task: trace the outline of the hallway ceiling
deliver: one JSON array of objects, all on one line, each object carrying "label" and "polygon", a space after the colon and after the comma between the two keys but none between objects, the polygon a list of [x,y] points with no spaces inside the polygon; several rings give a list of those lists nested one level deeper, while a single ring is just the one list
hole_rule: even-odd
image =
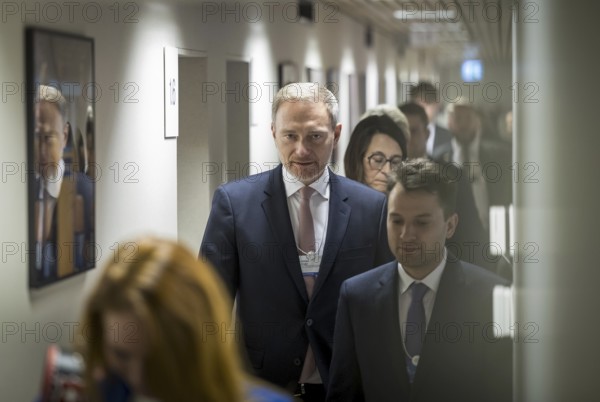
[{"label": "hallway ceiling", "polygon": [[[510,62],[512,47],[512,0],[463,0],[459,1],[441,0],[415,0],[411,1],[395,0],[319,0],[322,13],[333,12],[332,4],[340,12],[365,25],[395,40],[401,53],[408,47],[421,49],[425,52],[432,52],[436,59],[442,61],[457,61],[467,58],[479,58],[496,63]],[[537,12],[535,8],[536,3],[522,3],[514,17],[533,21]],[[404,13],[395,17],[395,12]]]}]

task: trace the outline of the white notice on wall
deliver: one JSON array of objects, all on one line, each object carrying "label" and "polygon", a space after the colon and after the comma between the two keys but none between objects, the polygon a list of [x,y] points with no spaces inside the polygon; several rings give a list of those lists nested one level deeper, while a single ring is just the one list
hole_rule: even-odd
[{"label": "white notice on wall", "polygon": [[178,86],[179,82],[178,73],[178,49],[174,47],[164,47],[164,92],[165,98],[164,102],[165,118],[165,138],[172,138],[178,136],[179,126],[179,115]]}]

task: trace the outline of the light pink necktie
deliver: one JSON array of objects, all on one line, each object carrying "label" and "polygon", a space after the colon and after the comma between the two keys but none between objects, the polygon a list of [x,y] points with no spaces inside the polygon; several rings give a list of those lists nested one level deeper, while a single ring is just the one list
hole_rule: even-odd
[{"label": "light pink necktie", "polygon": [[[300,255],[304,255],[310,252],[315,252],[315,239],[313,218],[310,208],[310,199],[315,190],[309,186],[305,186],[299,190],[300,194],[299,223],[299,251]],[[315,277],[311,275],[304,275],[304,279],[306,286],[309,299],[311,298],[315,282]]]},{"label": "light pink necktie", "polygon": [[[315,245],[314,225],[310,206],[310,199],[315,190],[309,186],[305,186],[299,190],[300,194],[299,223],[299,228],[298,245],[300,255],[307,255],[310,251],[312,255],[316,250]],[[316,365],[312,349],[309,345],[299,381],[301,383],[305,383],[309,378],[313,376],[316,370]],[[303,275],[309,300],[311,299],[315,283],[315,276],[311,275]]]}]

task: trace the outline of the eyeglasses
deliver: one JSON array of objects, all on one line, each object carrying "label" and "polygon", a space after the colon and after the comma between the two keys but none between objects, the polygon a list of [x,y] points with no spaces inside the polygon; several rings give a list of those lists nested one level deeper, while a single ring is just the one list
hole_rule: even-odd
[{"label": "eyeglasses", "polygon": [[392,157],[393,158],[387,159],[386,157],[382,152],[376,152],[367,157],[370,168],[374,170],[382,170],[389,161],[390,165],[390,169],[392,170],[396,168],[401,165],[402,161],[402,157],[397,155]]}]

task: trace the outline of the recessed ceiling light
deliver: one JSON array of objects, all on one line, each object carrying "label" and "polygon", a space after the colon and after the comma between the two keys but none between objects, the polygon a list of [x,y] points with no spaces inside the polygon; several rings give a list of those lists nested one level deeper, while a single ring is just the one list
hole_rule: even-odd
[{"label": "recessed ceiling light", "polygon": [[398,10],[393,13],[395,18],[404,21],[420,21],[424,22],[426,21],[430,22],[432,21],[439,22],[457,22],[456,20],[457,14],[456,10],[450,9],[427,10],[413,9],[401,9],[403,10]]}]

